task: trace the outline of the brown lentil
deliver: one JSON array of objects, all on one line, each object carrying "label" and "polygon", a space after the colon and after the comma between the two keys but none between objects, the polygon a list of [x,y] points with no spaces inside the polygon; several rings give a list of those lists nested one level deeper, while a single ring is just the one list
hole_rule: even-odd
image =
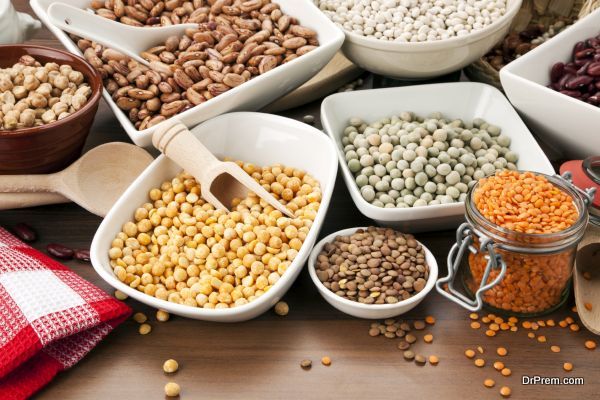
[{"label": "brown lentil", "polygon": [[583,304],[585,305],[584,306],[586,310],[591,311],[592,311],[593,306],[592,305],[591,303],[587,302]]},{"label": "brown lentil", "polygon": [[485,379],[484,382],[484,386],[488,388],[491,388],[495,386],[495,381],[492,379]]},{"label": "brown lentil", "polygon": [[425,364],[427,360],[426,359],[423,355],[417,354],[414,359],[417,364],[419,365],[423,365]]},{"label": "brown lentil", "polygon": [[425,334],[427,335],[424,335],[423,339],[425,343],[432,343],[433,341],[433,335],[429,334]]},{"label": "brown lentil", "polygon": [[471,350],[472,349],[467,349],[465,352],[465,356],[468,358],[474,358],[475,356],[475,351]]},{"label": "brown lentil", "polygon": [[300,364],[301,368],[302,368],[306,370],[310,369],[312,366],[312,361],[308,359],[303,359]]},{"label": "brown lentil", "polygon": [[479,358],[475,360],[474,363],[477,367],[483,367],[485,364],[485,360],[480,358]]},{"label": "brown lentil", "polygon": [[434,325],[436,321],[436,319],[432,316],[426,316],[425,321],[426,323],[430,325]]},{"label": "brown lentil", "polygon": [[415,354],[414,352],[410,350],[407,350],[403,352],[403,356],[407,361],[411,361],[415,358]]},{"label": "brown lentil", "polygon": [[419,320],[413,322],[413,326],[415,330],[421,330],[425,329],[426,325],[427,324],[423,321]]},{"label": "brown lentil", "polygon": [[438,357],[434,355],[430,355],[429,358],[429,363],[434,366],[438,365],[439,361],[439,359]]},{"label": "brown lentil", "polygon": [[360,229],[351,235],[336,237],[334,241],[325,245],[317,258],[316,273],[320,281],[330,290],[337,295],[350,300],[366,304],[393,304],[411,297],[424,289],[429,277],[429,270],[425,260],[425,251],[412,235],[407,235],[385,228],[370,227],[365,230]]},{"label": "brown lentil", "polygon": [[417,339],[414,335],[410,334],[406,334],[408,335],[405,335],[404,340],[410,344],[411,344],[415,343]]},{"label": "brown lentil", "polygon": [[332,362],[331,358],[327,356],[325,356],[321,358],[321,363],[326,366],[330,366]]},{"label": "brown lentil", "polygon": [[559,346],[554,345],[550,347],[551,351],[555,353],[559,353],[561,350]]}]

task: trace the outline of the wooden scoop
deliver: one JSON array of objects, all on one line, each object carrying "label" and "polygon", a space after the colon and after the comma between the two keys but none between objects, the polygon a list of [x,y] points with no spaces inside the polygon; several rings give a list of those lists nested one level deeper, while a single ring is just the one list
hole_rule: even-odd
[{"label": "wooden scoop", "polygon": [[230,210],[225,204],[230,205],[234,198],[244,199],[251,191],[288,217],[293,218],[294,214],[290,211],[234,162],[224,162],[219,160],[179,121],[172,121],[158,128],[153,135],[153,145],[194,177],[200,185],[202,197],[217,209]]},{"label": "wooden scoop", "polygon": [[59,2],[50,5],[48,9],[48,13],[51,23],[67,32],[96,42],[102,45],[113,49],[147,66],[151,66],[149,62],[141,57],[140,54],[152,47],[163,44],[169,36],[183,36],[186,29],[198,28],[198,24],[181,24],[159,27],[136,27],[110,20],[79,8]]},{"label": "wooden scoop", "polygon": [[47,175],[8,175],[0,176],[0,192],[4,193],[25,192],[51,192],[60,193],[94,214],[104,217],[116,201],[138,176],[153,160],[152,156],[143,149],[131,144],[114,142],[102,145],[90,150],[78,160],[63,171]]},{"label": "wooden scoop", "polygon": [[[586,234],[579,246],[576,258],[574,277],[574,283],[575,297],[578,314],[584,326],[596,335],[600,335],[600,227],[590,224],[587,229]],[[584,307],[586,303],[591,304],[593,309],[589,310]]]}]

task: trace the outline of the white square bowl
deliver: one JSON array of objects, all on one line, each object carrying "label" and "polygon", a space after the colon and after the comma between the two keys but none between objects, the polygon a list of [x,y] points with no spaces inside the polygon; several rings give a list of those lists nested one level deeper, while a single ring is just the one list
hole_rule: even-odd
[{"label": "white square bowl", "polygon": [[552,174],[553,168],[549,161],[513,108],[501,92],[490,85],[468,82],[449,83],[369,90],[335,94],[328,97],[322,102],[321,115],[322,123],[326,131],[336,144],[339,161],[345,182],[358,209],[366,216],[375,220],[378,224],[412,232],[438,230],[456,227],[464,217],[464,203],[458,203],[435,205],[413,208],[381,208],[373,205],[364,200],[346,163],[341,140],[350,118],[357,117],[368,123],[406,111],[411,111],[420,116],[426,116],[433,112],[440,112],[447,118],[469,120],[481,118],[502,128],[502,132],[511,138],[511,149],[517,152],[520,157],[517,165],[519,169]]},{"label": "white square bowl", "polygon": [[196,319],[223,322],[236,322],[254,318],[271,308],[288,290],[302,269],[317,238],[329,205],[337,173],[336,149],[327,136],[320,131],[306,124],[286,118],[268,114],[244,112],[223,115],[207,121],[192,129],[193,134],[209,149],[220,158],[225,156],[265,166],[278,163],[302,169],[319,181],[322,189],[322,201],[314,222],[297,256],[278,282],[266,293],[254,301],[242,306],[228,309],[206,309],[177,304],[152,297],[130,287],[116,278],[109,261],[108,252],[112,241],[125,222],[130,221],[136,208],[148,201],[148,191],[173,177],[182,170],[172,161],[161,155],[139,176],[108,213],[95,234],[91,247],[91,259],[94,269],[107,283],[138,301],[174,314]]},{"label": "white square bowl", "polygon": [[600,10],[597,10],[553,38],[504,67],[500,72],[501,83],[510,101],[523,117],[534,133],[553,148],[569,158],[582,158],[600,154],[600,108],[560,93],[546,87],[550,82],[549,74],[553,65],[558,62],[568,62],[571,57],[573,46],[578,42],[600,34]]},{"label": "white square bowl", "polygon": [[[345,35],[309,0],[275,0],[284,12],[298,19],[301,24],[316,31],[321,45],[316,49],[251,80],[212,99],[177,115],[177,118],[189,127],[194,126],[204,121],[224,113],[234,111],[251,111],[258,110],[306,82],[326,65],[333,57],[341,46]],[[40,19],[70,52],[79,55],[83,54],[68,35],[50,22],[47,12],[49,5],[55,2],[61,2],[82,8],[88,8],[92,0],[30,0],[31,7]],[[104,90],[104,98],[131,139],[136,145],[150,147],[152,134],[160,124],[139,132],[129,119],[126,113],[119,109],[108,92]]]}]

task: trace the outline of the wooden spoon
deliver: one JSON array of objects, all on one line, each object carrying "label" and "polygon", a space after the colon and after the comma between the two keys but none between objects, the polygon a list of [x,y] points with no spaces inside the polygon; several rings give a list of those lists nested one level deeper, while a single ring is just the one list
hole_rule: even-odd
[{"label": "wooden spoon", "polygon": [[158,128],[153,135],[153,145],[194,177],[200,185],[202,197],[217,209],[230,210],[225,204],[229,205],[234,198],[244,199],[249,192],[253,192],[259,197],[288,217],[293,218],[294,214],[283,205],[271,194],[234,162],[225,162],[218,160],[180,121],[172,121]]},{"label": "wooden spoon", "polygon": [[[574,275],[574,285],[575,297],[578,314],[584,326],[596,335],[600,335],[600,227],[590,224],[580,245],[576,257],[576,261]],[[585,308],[585,303],[590,303],[592,307],[591,311]],[[585,272],[586,274],[587,280],[584,276]]]},{"label": "wooden spoon", "polygon": [[150,66],[149,62],[139,55],[153,46],[163,45],[169,36],[183,36],[186,29],[198,28],[198,24],[180,24],[158,27],[136,27],[110,20],[79,8],[66,4],[57,2],[50,5],[48,12],[49,18],[54,25],[67,32],[88,39],[115,50],[134,59],[143,65]]},{"label": "wooden spoon", "polygon": [[4,193],[25,192],[51,192],[60,193],[94,214],[104,217],[116,201],[135,179],[153,160],[152,156],[143,149],[131,144],[114,142],[102,145],[90,150],[79,159],[63,171],[46,175],[8,175],[0,176],[0,192]]}]

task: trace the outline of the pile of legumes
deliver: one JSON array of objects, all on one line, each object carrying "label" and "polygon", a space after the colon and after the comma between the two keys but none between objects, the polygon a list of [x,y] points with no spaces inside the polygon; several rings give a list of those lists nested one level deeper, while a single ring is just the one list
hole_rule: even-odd
[{"label": "pile of legumes", "polygon": [[24,55],[11,67],[0,69],[0,130],[12,130],[48,124],[64,118],[81,109],[87,102],[92,92],[82,73],[73,69],[70,65],[60,65],[53,62],[49,62],[43,65],[30,56]]},{"label": "pile of legumes", "polygon": [[142,57],[150,62],[149,68],[117,52],[85,39],[80,39],[76,42],[87,60],[103,74],[105,86],[120,109],[128,113],[129,118],[138,130],[146,129],[190,108],[205,102],[279,66],[314,50],[319,44],[316,31],[300,25],[297,19],[282,12],[279,5],[269,0],[228,0],[208,1],[200,0],[188,1],[178,0],[162,1],[136,0],[125,2],[121,0],[92,1],[92,6],[100,16],[135,26],[162,26],[183,23],[199,23],[198,28],[186,30],[186,35],[169,37],[166,42],[141,53]]},{"label": "pile of legumes", "polygon": [[549,87],[564,94],[586,102],[595,106],[600,106],[600,35],[577,43],[573,48],[571,58],[567,63],[559,62],[553,65],[550,71],[550,83]]},{"label": "pile of legumes", "polygon": [[478,180],[505,168],[516,170],[517,154],[509,149],[511,139],[502,133],[500,128],[479,118],[469,122],[445,119],[441,113],[433,113],[424,119],[409,112],[403,112],[397,115],[369,124],[358,118],[351,118],[342,138],[346,162],[364,199],[375,206],[405,208],[465,201],[468,189]]},{"label": "pile of legumes", "polygon": [[[543,176],[528,172],[509,171],[505,170],[480,181],[473,193],[473,203],[481,215],[495,226],[508,230],[507,235],[514,241],[528,246],[549,241],[548,236],[562,232],[573,226],[579,218],[579,213],[572,197],[563,191]],[[495,308],[524,314],[540,312],[551,308],[560,302],[571,275],[575,249],[571,247],[557,253],[527,254],[499,249],[498,251],[507,265],[506,274],[500,282],[483,294],[484,301]],[[468,282],[472,290],[479,286],[488,262],[487,255],[482,252],[469,253],[469,263],[472,279]],[[494,280],[498,273],[498,270],[492,270],[488,281]]]},{"label": "pile of legumes", "polygon": [[429,42],[464,36],[482,29],[495,22],[506,13],[506,0],[483,1],[441,0],[314,0],[319,7],[333,22],[348,31],[366,37],[389,41],[406,42]]},{"label": "pile of legumes", "polygon": [[409,298],[423,290],[429,277],[429,272],[423,248],[411,235],[405,235],[390,229],[370,227],[366,230],[360,229],[352,235],[335,237],[334,242],[326,244],[317,259],[316,272],[319,279],[326,287],[337,295],[350,300],[368,304],[393,304]]},{"label": "pile of legumes", "polygon": [[119,280],[150,296],[176,303],[205,308],[225,308],[241,306],[256,299],[270,289],[281,277],[297,255],[317,214],[321,199],[321,191],[319,183],[303,171],[280,165],[261,168],[248,163],[237,163],[294,213],[294,218],[285,217],[251,192],[246,199],[234,199],[230,212],[216,209],[200,197],[200,187],[190,175],[183,173],[149,192],[149,201],[135,211],[134,220],[124,224],[122,230],[113,241],[109,253],[112,269]]}]

